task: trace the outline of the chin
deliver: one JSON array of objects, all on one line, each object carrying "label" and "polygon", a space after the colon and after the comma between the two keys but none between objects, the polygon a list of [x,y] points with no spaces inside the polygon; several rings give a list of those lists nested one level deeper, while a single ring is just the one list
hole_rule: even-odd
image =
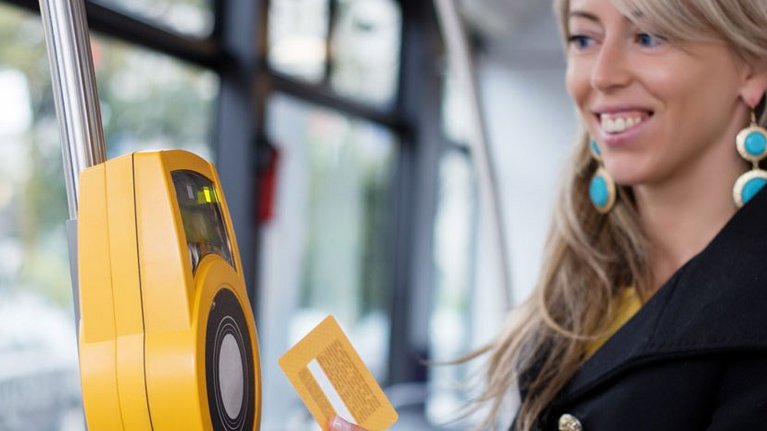
[{"label": "chin", "polygon": [[648,176],[646,173],[638,171],[634,168],[609,167],[607,169],[616,184],[622,186],[627,186],[629,187],[638,185],[647,182]]},{"label": "chin", "polygon": [[648,162],[648,160],[633,157],[617,157],[610,160],[606,160],[604,165],[606,169],[611,175],[614,181],[618,185],[630,187],[653,182],[657,179],[660,174],[658,171],[658,166]]},{"label": "chin", "polygon": [[617,185],[630,187],[642,184],[644,181],[640,178],[630,175],[613,175],[613,179],[616,184]]}]

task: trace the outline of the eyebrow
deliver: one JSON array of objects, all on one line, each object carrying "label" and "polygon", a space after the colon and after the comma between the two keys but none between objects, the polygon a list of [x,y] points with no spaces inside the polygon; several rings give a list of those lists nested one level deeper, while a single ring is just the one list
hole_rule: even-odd
[{"label": "eyebrow", "polygon": [[[574,10],[569,13],[569,19],[576,18],[582,18],[600,24],[601,20],[594,14],[589,12],[578,10]],[[642,12],[637,10],[632,13],[632,16],[636,19],[640,19],[645,16]],[[635,22],[624,15],[624,20],[633,23]]]},{"label": "eyebrow", "polygon": [[576,10],[569,12],[569,18],[583,18],[598,23],[600,22],[599,18],[595,15],[591,13],[583,11]]}]

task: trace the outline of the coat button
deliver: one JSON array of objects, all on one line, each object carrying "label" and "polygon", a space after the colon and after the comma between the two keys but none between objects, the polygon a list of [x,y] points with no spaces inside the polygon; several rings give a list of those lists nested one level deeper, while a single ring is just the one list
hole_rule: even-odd
[{"label": "coat button", "polygon": [[564,414],[559,418],[558,426],[559,431],[582,431],[583,429],[581,424],[579,420],[574,416],[570,414]]}]

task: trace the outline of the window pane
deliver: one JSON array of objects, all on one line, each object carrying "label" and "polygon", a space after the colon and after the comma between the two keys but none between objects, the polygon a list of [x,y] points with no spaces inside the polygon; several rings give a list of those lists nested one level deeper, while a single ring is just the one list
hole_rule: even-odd
[{"label": "window pane", "polygon": [[149,50],[110,39],[94,36],[92,44],[107,148],[109,158],[139,150],[180,148],[194,152],[208,160],[212,160],[211,140],[215,114],[214,109],[219,86],[218,77],[212,72],[189,65]]},{"label": "window pane", "polygon": [[[67,216],[62,157],[40,16],[0,3],[0,119],[0,429],[4,431],[33,430],[80,431],[84,429],[81,406],[75,328],[64,222]],[[145,147],[181,147],[195,150],[205,156],[211,155],[209,139],[217,85],[215,75],[189,68],[164,57],[126,45],[98,39],[94,47],[109,153],[114,155]]]},{"label": "window pane", "polygon": [[328,31],[328,0],[272,0],[269,5],[268,46],[268,59],[272,68],[279,72],[297,77],[312,82],[317,82],[323,80],[326,64],[326,42]]},{"label": "window pane", "polygon": [[97,2],[129,14],[133,14],[157,23],[177,32],[199,37],[206,37],[213,31],[214,19],[212,8],[212,0],[94,0]]},{"label": "window pane", "polygon": [[471,105],[466,92],[460,87],[455,74],[452,68],[447,67],[442,87],[441,128],[446,137],[451,144],[466,146],[469,144],[471,132],[471,117],[466,113],[467,107]]},{"label": "window pane", "polygon": [[335,27],[333,31],[331,81],[334,89],[344,95],[377,105],[386,106],[393,104],[397,91],[401,37],[401,11],[394,0],[338,0],[338,14]]},{"label": "window pane", "polygon": [[0,5],[0,104],[0,429],[14,431],[34,429],[63,429],[70,423],[82,430],[77,350],[64,222],[67,217],[66,195],[63,178],[61,153],[40,17],[6,5]]},{"label": "window pane", "polygon": [[387,373],[392,262],[390,251],[393,167],[396,157],[396,138],[386,129],[364,121],[356,120],[282,95],[269,100],[267,125],[270,140],[277,148],[279,158],[275,218],[263,228],[260,312],[262,334],[264,391],[271,396],[264,401],[264,428],[281,427],[291,418],[300,421],[307,418],[306,412],[276,366],[277,358],[327,314],[334,314],[378,380],[384,380]]},{"label": "window pane", "polygon": [[[441,160],[439,170],[438,203],[435,222],[434,253],[435,295],[429,330],[430,350],[436,361],[450,361],[467,354],[470,348],[471,282],[473,278],[476,235],[477,206],[474,179],[469,156],[458,150],[448,150]],[[467,364],[453,366],[431,367],[429,379],[430,395],[427,404],[427,414],[432,423],[439,424],[466,404],[466,395],[457,383],[467,376]]]}]

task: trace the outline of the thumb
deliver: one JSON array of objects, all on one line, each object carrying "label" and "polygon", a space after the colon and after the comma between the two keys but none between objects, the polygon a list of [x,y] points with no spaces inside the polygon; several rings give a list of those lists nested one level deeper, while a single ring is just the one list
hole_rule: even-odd
[{"label": "thumb", "polygon": [[329,431],[365,431],[364,429],[356,425],[349,422],[338,416],[334,416],[329,422]]}]

